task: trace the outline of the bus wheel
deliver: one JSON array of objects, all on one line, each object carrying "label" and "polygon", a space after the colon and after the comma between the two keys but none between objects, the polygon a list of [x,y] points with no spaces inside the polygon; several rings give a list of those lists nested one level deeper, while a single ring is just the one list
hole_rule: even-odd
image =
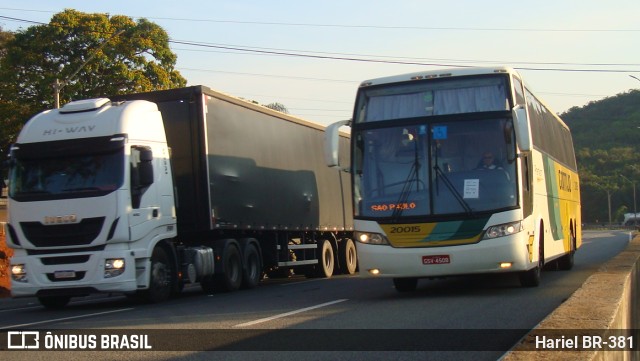
[{"label": "bus wheel", "polygon": [[557,263],[560,270],[567,271],[572,269],[574,265],[574,256],[576,248],[576,237],[574,228],[572,225],[570,233],[570,251],[559,259],[558,259]]},{"label": "bus wheel", "polygon": [[316,270],[319,277],[330,278],[333,274],[335,264],[334,259],[334,253],[333,248],[329,240],[324,239],[319,241],[317,250],[318,256],[318,263],[316,267]]},{"label": "bus wheel", "polygon": [[151,303],[157,303],[165,301],[170,297],[172,289],[172,273],[170,263],[165,250],[157,245],[153,251],[151,259],[151,272],[149,285],[149,289],[144,292],[144,296],[145,300]]},{"label": "bus wheel", "polygon": [[541,272],[543,268],[544,264],[544,258],[543,245],[544,240],[541,235],[539,245],[539,259],[537,265],[533,269],[520,273],[520,282],[523,287],[536,287],[540,284],[541,276]]},{"label": "bus wheel", "polygon": [[356,248],[353,240],[347,238],[343,240],[341,247],[339,247],[340,265],[344,274],[352,275],[356,273],[357,265],[357,257]]},{"label": "bus wheel", "polygon": [[38,297],[38,299],[41,305],[48,309],[60,309],[65,307],[69,302],[71,297],[65,296],[52,296],[46,297],[42,296],[44,297]]},{"label": "bus wheel", "polygon": [[412,292],[416,290],[418,279],[416,278],[394,278],[393,281],[395,289],[399,292]]},{"label": "bus wheel", "polygon": [[253,288],[257,286],[261,278],[262,271],[261,266],[261,262],[259,252],[254,244],[250,244],[245,247],[244,258],[245,258],[242,284],[243,288]]}]

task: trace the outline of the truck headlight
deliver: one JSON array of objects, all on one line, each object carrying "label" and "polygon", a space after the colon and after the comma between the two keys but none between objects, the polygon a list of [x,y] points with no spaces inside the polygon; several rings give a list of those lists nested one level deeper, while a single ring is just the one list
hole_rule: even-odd
[{"label": "truck headlight", "polygon": [[490,239],[507,236],[517,233],[523,230],[521,221],[517,221],[515,222],[507,223],[493,226],[489,227],[486,232],[484,238],[486,239]]},{"label": "truck headlight", "polygon": [[15,265],[11,265],[11,276],[13,281],[25,283],[28,282],[26,266],[23,264],[13,264]]},{"label": "truck headlight", "polygon": [[106,259],[105,262],[104,278],[112,278],[121,275],[125,270],[125,260],[121,258],[116,258],[114,259]]},{"label": "truck headlight", "polygon": [[364,244],[383,245],[389,245],[388,239],[382,234],[377,233],[361,232],[355,232],[355,237],[357,241]]}]

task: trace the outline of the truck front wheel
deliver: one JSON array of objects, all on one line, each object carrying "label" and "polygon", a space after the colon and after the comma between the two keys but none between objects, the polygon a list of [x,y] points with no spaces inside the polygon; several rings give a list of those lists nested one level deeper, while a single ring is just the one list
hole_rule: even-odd
[{"label": "truck front wheel", "polygon": [[172,288],[172,275],[171,264],[165,250],[160,247],[156,247],[152,253],[151,262],[151,270],[149,288],[144,295],[146,300],[151,303],[158,303],[167,300],[170,296]]}]

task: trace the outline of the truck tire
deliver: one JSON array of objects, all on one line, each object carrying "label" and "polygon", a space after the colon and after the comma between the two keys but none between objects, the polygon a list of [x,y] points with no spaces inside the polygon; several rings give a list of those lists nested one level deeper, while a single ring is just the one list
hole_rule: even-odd
[{"label": "truck tire", "polygon": [[244,265],[243,272],[242,287],[248,289],[256,287],[261,279],[262,271],[261,263],[260,254],[257,248],[254,244],[249,244],[245,247],[244,254]]},{"label": "truck tire", "polygon": [[69,302],[71,297],[65,296],[50,296],[46,297],[45,296],[41,297],[37,297],[41,305],[48,309],[60,309],[65,307]]},{"label": "truck tire", "polygon": [[339,247],[339,256],[341,269],[344,274],[352,275],[356,273],[357,267],[357,255],[356,248],[355,244],[352,239],[347,238],[343,240],[341,247]]},{"label": "truck tire", "polygon": [[173,279],[171,263],[168,258],[167,253],[162,247],[156,246],[153,251],[151,259],[151,265],[149,287],[144,293],[144,297],[147,302],[153,303],[157,303],[165,301],[170,297],[173,287],[172,283]]},{"label": "truck tire", "polygon": [[224,249],[221,262],[223,270],[221,274],[215,276],[216,284],[221,290],[228,291],[234,291],[239,289],[242,283],[243,275],[242,258],[238,247],[236,243],[229,243]]},{"label": "truck tire", "polygon": [[318,263],[316,267],[316,270],[318,277],[329,278],[333,275],[335,265],[335,261],[333,248],[329,240],[325,239],[318,241]]}]

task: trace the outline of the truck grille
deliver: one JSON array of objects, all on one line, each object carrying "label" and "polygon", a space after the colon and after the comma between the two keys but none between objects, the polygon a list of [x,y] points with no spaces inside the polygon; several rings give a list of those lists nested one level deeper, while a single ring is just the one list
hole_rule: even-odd
[{"label": "truck grille", "polygon": [[41,258],[42,265],[55,265],[74,264],[78,264],[85,263],[89,260],[90,256],[88,255],[78,255],[74,256],[70,256],[52,257]]},{"label": "truck grille", "polygon": [[55,247],[81,245],[91,244],[99,234],[104,224],[105,217],[98,217],[94,218],[87,218],[76,224],[44,225],[39,222],[21,222],[20,225],[24,234],[29,241],[37,247]]}]

